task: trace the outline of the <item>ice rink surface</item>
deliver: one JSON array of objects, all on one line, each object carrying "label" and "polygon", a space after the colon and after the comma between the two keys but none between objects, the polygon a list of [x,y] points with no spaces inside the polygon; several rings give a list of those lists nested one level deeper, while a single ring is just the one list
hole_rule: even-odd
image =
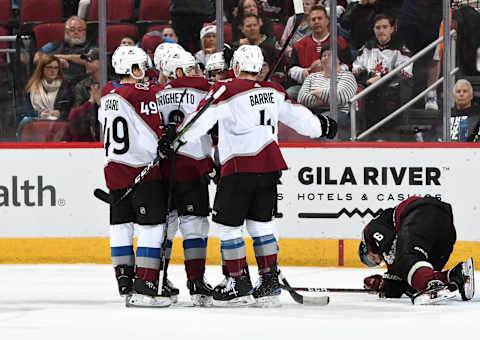
[{"label": "ice rink surface", "polygon": [[[328,306],[305,306],[295,303],[287,292],[283,291],[281,297],[282,307],[271,309],[251,308],[203,308],[191,307],[188,291],[185,286],[186,279],[183,266],[169,266],[169,278],[181,291],[178,304],[170,308],[156,309],[126,308],[118,295],[112,267],[108,265],[0,265],[0,340],[47,339],[76,339],[87,340],[128,339],[132,340],[155,339],[189,340],[212,339],[292,339],[296,340],[315,339],[387,340],[442,339],[454,340],[466,338],[480,339],[480,298],[477,294],[472,301],[464,302],[459,298],[439,305],[425,306],[413,306],[408,298],[385,300],[366,293],[329,293],[331,300]],[[292,286],[348,288],[361,288],[364,277],[372,273],[382,273],[382,270],[336,268],[283,267],[283,271]],[[211,284],[217,284],[222,278],[219,266],[207,266],[206,277]],[[252,281],[256,281],[256,267],[251,267]],[[476,286],[480,287],[480,273],[476,272]]]}]

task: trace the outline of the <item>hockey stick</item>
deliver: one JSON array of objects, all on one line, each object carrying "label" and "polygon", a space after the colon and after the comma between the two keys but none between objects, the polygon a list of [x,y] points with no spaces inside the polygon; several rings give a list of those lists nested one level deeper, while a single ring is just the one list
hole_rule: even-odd
[{"label": "hockey stick", "polygon": [[303,4],[303,0],[293,0],[295,15],[295,19],[293,28],[290,34],[281,49],[277,58],[270,69],[265,79],[268,81],[275,71],[279,64],[289,44],[300,24],[303,18],[304,13]]},{"label": "hockey stick", "polygon": [[294,288],[292,288],[281,271],[279,269],[278,273],[278,277],[282,282],[281,288],[287,290],[295,302],[306,305],[310,305],[323,306],[329,303],[329,296],[320,296],[314,297],[304,296],[296,292]]},{"label": "hockey stick", "polygon": [[377,291],[373,290],[358,288],[323,288],[303,287],[289,287],[295,291],[317,292],[324,293],[328,292],[337,293],[377,293]]},{"label": "hockey stick", "polygon": [[[94,190],[94,196],[100,200],[108,204],[116,205],[131,193],[155,166],[157,166],[162,158],[157,155],[154,159],[147,164],[143,169],[135,178],[133,182],[126,190],[120,198],[114,201],[111,195],[103,190],[98,188]],[[209,106],[225,92],[227,86],[223,85],[208,99],[207,103],[197,112],[197,113],[185,126],[177,135],[173,141],[172,140],[172,145],[179,142],[180,138],[184,135],[196,120],[207,110]]]}]

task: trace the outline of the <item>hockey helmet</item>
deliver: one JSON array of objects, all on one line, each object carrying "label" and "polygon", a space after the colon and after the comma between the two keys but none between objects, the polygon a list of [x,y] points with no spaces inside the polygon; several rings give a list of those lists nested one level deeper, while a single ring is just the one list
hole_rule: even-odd
[{"label": "hockey helmet", "polygon": [[[125,75],[129,75],[136,79],[143,79],[147,68],[148,61],[148,57],[146,53],[140,48],[135,46],[119,46],[113,54],[112,59],[112,65],[115,70],[115,74]],[[133,75],[132,68],[136,65],[142,72],[142,76],[140,77]]]},{"label": "hockey helmet", "polygon": [[165,59],[166,55],[172,51],[180,51],[184,50],[182,46],[178,44],[174,43],[172,43],[164,42],[157,46],[154,53],[154,64],[158,71],[162,71],[162,63]]},{"label": "hockey helmet", "polygon": [[239,66],[239,72],[246,71],[244,72],[259,73],[261,70],[263,65],[264,59],[262,51],[258,46],[254,45],[242,45],[234,52],[232,66],[235,72],[237,63]]},{"label": "hockey helmet", "polygon": [[168,57],[165,62],[163,66],[163,70],[165,75],[172,78],[177,78],[176,73],[176,69],[181,69],[186,76],[191,73],[192,69],[194,69],[196,64],[195,59],[191,53],[186,51],[178,51],[173,53],[168,54]]},{"label": "hockey helmet", "polygon": [[379,255],[383,258],[384,254],[390,253],[389,251],[395,238],[396,232],[393,223],[393,209],[390,208],[383,211],[379,216],[375,218],[363,229],[358,251],[360,261],[365,265],[369,267],[379,266],[367,255],[371,253]]}]

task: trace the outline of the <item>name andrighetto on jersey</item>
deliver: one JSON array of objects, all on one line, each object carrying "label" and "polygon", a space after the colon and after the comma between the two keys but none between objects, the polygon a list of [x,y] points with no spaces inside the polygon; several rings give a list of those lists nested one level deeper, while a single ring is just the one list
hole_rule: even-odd
[{"label": "name andrighetto on jersey", "polygon": [[265,93],[253,94],[249,96],[251,106],[270,103],[273,104],[275,103],[274,97],[274,93],[272,92],[267,92],[269,93]]},{"label": "name andrighetto on jersey", "polygon": [[174,93],[158,94],[157,95],[157,101],[159,105],[178,104],[182,103],[195,105],[195,95],[191,93],[185,93],[185,95],[181,92],[172,92]]},{"label": "name andrighetto on jersey", "polygon": [[105,110],[111,110],[118,111],[119,109],[119,103],[117,99],[107,99],[105,102]]}]

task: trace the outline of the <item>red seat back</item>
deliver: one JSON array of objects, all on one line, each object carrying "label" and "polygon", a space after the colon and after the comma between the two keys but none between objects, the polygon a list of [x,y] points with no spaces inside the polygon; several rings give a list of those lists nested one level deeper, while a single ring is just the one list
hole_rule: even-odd
[{"label": "red seat back", "polygon": [[0,0],[0,24],[7,25],[9,20],[11,16],[11,0]]},{"label": "red seat back", "polygon": [[[106,18],[107,22],[120,22],[121,20],[133,18],[134,0],[106,0]],[[88,21],[98,21],[98,0],[92,0],[90,5]]]},{"label": "red seat back", "polygon": [[62,41],[64,37],[65,25],[64,23],[42,23],[44,24],[39,24],[34,27],[33,30],[36,42],[36,50],[38,51],[41,47],[50,42]]},{"label": "red seat back", "polygon": [[20,19],[20,25],[28,22],[58,22],[62,21],[62,0],[21,0]]},{"label": "red seat back", "polygon": [[33,121],[25,124],[22,129],[21,134],[20,141],[25,142],[58,142],[63,140],[68,127],[68,122],[62,121],[56,121],[40,120],[38,121]]},{"label": "red seat back", "polygon": [[283,35],[284,27],[283,25],[276,23],[274,23],[273,26],[276,42],[280,42],[282,35]]},{"label": "red seat back", "polygon": [[140,4],[138,20],[141,21],[158,21],[169,22],[171,19],[169,9],[169,0],[142,0]]},{"label": "red seat back", "polygon": [[232,28],[230,24],[224,24],[224,43],[226,43],[230,45],[232,44]]}]

